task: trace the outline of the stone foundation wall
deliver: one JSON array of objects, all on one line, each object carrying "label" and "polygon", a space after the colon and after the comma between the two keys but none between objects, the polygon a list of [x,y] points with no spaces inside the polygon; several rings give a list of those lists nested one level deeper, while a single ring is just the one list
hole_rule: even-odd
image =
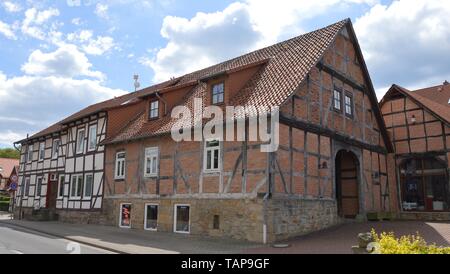
[{"label": "stone foundation wall", "polygon": [[335,200],[314,200],[291,198],[274,198],[269,200],[267,205],[268,227],[268,241],[272,242],[281,240],[296,236],[304,235],[316,231],[331,227],[341,223],[341,218],[338,217],[337,212],[337,205]]},{"label": "stone foundation wall", "polygon": [[[176,199],[172,198],[150,199],[116,199],[106,198],[104,201],[104,210],[105,214],[104,219],[108,221],[108,225],[119,226],[120,203],[132,203],[131,216],[131,229],[144,229],[145,203],[158,204],[158,231],[163,232],[174,232],[174,210],[176,204],[186,204],[190,205],[190,234],[195,235],[230,238],[258,242],[262,241],[262,237],[263,208],[261,199]],[[218,216],[219,229],[214,229],[213,225],[214,221],[214,216]]]}]

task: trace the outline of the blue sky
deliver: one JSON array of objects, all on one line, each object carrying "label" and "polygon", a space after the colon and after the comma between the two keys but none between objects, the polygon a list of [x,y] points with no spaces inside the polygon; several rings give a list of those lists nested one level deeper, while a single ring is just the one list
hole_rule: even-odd
[{"label": "blue sky", "polygon": [[59,1],[1,0],[0,8],[0,147],[11,146],[14,141],[36,132],[88,105],[131,91],[133,86],[132,74],[139,74],[142,87],[180,75],[301,34],[327,25],[348,17],[352,19],[379,97],[394,83],[413,88],[439,84],[450,77],[449,55],[450,45],[450,1],[422,0],[381,1],[375,0],[330,0],[316,1],[294,0],[252,0],[230,1],[182,0],[149,0],[145,1],[129,0],[65,0]]}]

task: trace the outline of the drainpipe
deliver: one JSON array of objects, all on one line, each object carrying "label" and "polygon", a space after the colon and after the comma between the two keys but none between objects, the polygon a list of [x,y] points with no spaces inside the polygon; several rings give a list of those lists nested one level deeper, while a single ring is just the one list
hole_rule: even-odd
[{"label": "drainpipe", "polygon": [[268,177],[267,181],[268,185],[268,189],[264,197],[263,198],[263,244],[267,244],[267,224],[268,220],[267,212],[268,200],[270,199],[272,192],[272,185],[273,187],[272,181],[273,179],[272,174],[273,154],[272,151],[269,155],[267,171],[267,173],[266,173]]},{"label": "drainpipe", "polygon": [[164,116],[168,115],[167,114],[167,101],[161,97],[159,93],[157,91],[155,94],[159,100],[160,99],[164,104]]},{"label": "drainpipe", "polygon": [[[23,183],[25,179],[23,175],[22,177],[22,185],[21,183],[22,189],[19,191],[17,191],[18,193],[20,192],[20,197],[19,214],[19,220],[22,220],[22,215],[23,199],[23,195],[25,190],[24,187]],[[29,134],[27,134],[26,141],[26,142],[28,146]],[[26,157],[28,157],[28,150],[27,153]],[[24,170],[25,172],[25,167]],[[15,147],[15,144],[14,145]]]}]

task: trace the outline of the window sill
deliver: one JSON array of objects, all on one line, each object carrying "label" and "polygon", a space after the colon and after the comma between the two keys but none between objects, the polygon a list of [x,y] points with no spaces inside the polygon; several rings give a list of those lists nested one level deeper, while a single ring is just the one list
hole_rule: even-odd
[{"label": "window sill", "polygon": [[115,181],[125,181],[125,177],[121,178],[114,178]]},{"label": "window sill", "polygon": [[219,169],[215,170],[203,170],[203,173],[208,174],[209,174],[221,173],[221,170]]}]

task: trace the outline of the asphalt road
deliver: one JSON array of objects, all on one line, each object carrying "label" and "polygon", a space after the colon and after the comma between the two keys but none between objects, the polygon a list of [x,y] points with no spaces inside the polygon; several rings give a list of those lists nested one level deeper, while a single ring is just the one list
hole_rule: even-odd
[{"label": "asphalt road", "polygon": [[73,242],[60,238],[55,237],[29,230],[0,222],[0,254],[113,254],[112,252],[105,250]]}]

